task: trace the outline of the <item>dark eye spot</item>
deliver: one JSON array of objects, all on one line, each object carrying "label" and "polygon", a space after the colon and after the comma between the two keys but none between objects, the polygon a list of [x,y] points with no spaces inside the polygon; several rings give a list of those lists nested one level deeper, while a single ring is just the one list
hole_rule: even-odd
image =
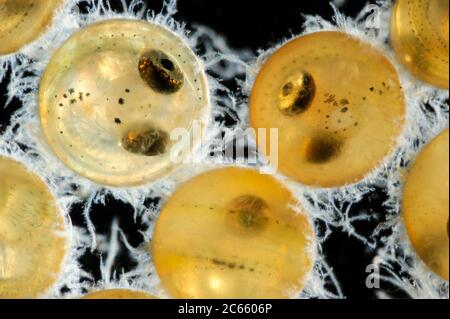
[{"label": "dark eye spot", "polygon": [[180,68],[172,61],[170,57],[160,50],[152,50],[142,55],[139,61],[138,69],[141,77],[152,89],[161,94],[172,94],[180,90],[184,83],[184,76]]},{"label": "dark eye spot", "polygon": [[262,229],[266,224],[268,220],[267,212],[269,208],[268,204],[262,199],[258,197],[251,195],[245,195],[237,198],[233,200],[229,207],[230,214],[231,214],[236,224],[241,228],[248,230],[253,230],[253,231]]},{"label": "dark eye spot", "polygon": [[294,88],[294,86],[292,82],[288,82],[290,83],[285,84],[283,88],[283,96],[287,96],[292,93],[292,92]]}]

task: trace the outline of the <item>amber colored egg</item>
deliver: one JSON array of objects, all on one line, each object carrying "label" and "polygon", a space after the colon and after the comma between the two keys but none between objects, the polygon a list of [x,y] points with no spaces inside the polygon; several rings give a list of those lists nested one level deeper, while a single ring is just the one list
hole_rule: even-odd
[{"label": "amber colored egg", "polygon": [[[79,174],[100,184],[115,186],[134,186],[153,181],[171,172],[178,164],[172,158],[172,148],[176,148],[179,142],[170,138],[175,129],[184,129],[187,136],[193,140],[192,146],[198,145],[200,137],[193,133],[195,124],[204,128],[209,117],[209,92],[206,77],[199,60],[187,44],[176,34],[157,24],[134,20],[108,20],[85,27],[69,38],[53,56],[41,80],[39,93],[40,115],[45,137],[54,153],[70,168]],[[191,149],[187,149],[182,160],[188,159]]]},{"label": "amber colored egg", "polygon": [[391,41],[398,57],[401,62],[408,68],[411,73],[423,81],[438,87],[448,90],[449,86],[449,0],[397,0],[393,10],[391,24]]},{"label": "amber colored egg", "polygon": [[81,299],[104,299],[102,300],[111,299],[127,299],[131,300],[144,299],[155,299],[155,297],[151,295],[141,291],[132,290],[124,289],[112,289],[110,290],[103,290],[95,292],[86,295]]},{"label": "amber colored egg", "polygon": [[431,270],[444,279],[448,281],[449,277],[449,243],[448,230],[449,208],[449,131],[446,130],[430,143],[420,154],[412,167],[406,182],[403,198],[403,219],[410,239],[418,255]]},{"label": "amber colored egg", "polygon": [[36,176],[20,164],[4,157],[0,157],[0,299],[20,299],[37,298],[41,296],[55,283],[61,270],[67,251],[66,229],[64,219],[59,213],[54,199],[46,185]]},{"label": "amber colored egg", "polygon": [[290,192],[269,175],[263,175],[254,170],[235,168],[224,168],[207,172],[196,177],[184,184],[167,200],[157,221],[152,243],[152,254],[156,269],[163,285],[171,297],[195,299],[238,298],[286,298],[296,296],[303,288],[314,265],[315,247],[315,235],[308,217],[302,213],[298,213],[292,208],[296,201]]},{"label": "amber colored egg", "polygon": [[53,15],[55,11],[61,4],[62,0],[0,0],[0,55],[13,53],[38,38],[42,33],[46,31],[52,20]]},{"label": "amber colored egg", "polygon": [[[266,153],[272,157],[274,152],[278,152],[278,169],[284,174],[303,184],[320,187],[336,187],[357,182],[379,166],[385,158],[391,154],[403,129],[406,109],[404,96],[396,70],[386,57],[372,46],[357,39],[340,32],[318,32],[296,38],[273,53],[263,65],[255,81],[250,98],[250,123],[255,132],[263,128],[268,132],[273,128],[278,129],[278,148],[271,147],[270,135],[265,137],[267,142]],[[257,136],[258,142],[262,136]]]}]

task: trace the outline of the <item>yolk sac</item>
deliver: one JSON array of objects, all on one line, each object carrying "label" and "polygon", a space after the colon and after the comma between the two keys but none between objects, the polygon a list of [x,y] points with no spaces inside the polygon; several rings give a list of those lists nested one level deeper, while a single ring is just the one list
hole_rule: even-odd
[{"label": "yolk sac", "polygon": [[282,112],[287,115],[296,115],[305,112],[312,102],[314,98],[316,90],[314,80],[310,74],[306,72],[301,72],[300,74],[293,77],[285,84],[281,90],[279,100],[279,107]]},{"label": "yolk sac", "polygon": [[0,192],[0,299],[35,298],[42,296],[55,282],[61,270],[67,250],[67,241],[64,234],[66,229],[64,219],[58,212],[55,201],[47,187],[39,178],[27,170],[20,164],[0,156],[0,179],[1,183]]},{"label": "yolk sac", "polygon": [[447,281],[449,280],[449,245],[448,230],[449,208],[449,133],[448,128],[428,145],[421,153],[412,167],[406,182],[403,197],[403,219],[410,239],[417,253],[427,266],[435,273]]},{"label": "yolk sac", "polygon": [[397,0],[392,14],[391,29],[391,41],[398,57],[407,68],[418,78],[435,86],[448,90],[449,84],[449,2],[444,0]]},{"label": "yolk sac", "polygon": [[313,266],[315,257],[315,235],[308,217],[293,210],[292,206],[297,203],[292,194],[272,177],[249,169],[235,168],[225,168],[211,171],[197,176],[180,187],[166,203],[156,224],[151,250],[156,269],[163,286],[173,298],[287,298],[302,291]]},{"label": "yolk sac", "polygon": [[175,65],[167,55],[161,51],[157,50],[153,50],[142,56],[139,62],[138,68],[142,78],[156,91],[165,94],[170,94],[179,90],[183,84],[183,75],[179,67]]},{"label": "yolk sac", "polygon": [[403,130],[406,111],[404,94],[395,68],[383,54],[368,44],[340,32],[318,32],[296,38],[279,49],[266,61],[256,79],[250,98],[250,124],[255,130],[277,128],[279,137],[278,149],[271,150],[270,136],[266,136],[267,146],[267,154],[278,152],[278,167],[281,172],[297,181],[310,186],[327,187],[335,187],[358,182],[382,163],[385,158],[392,153]]},{"label": "yolk sac", "polygon": [[[199,142],[198,134],[192,134],[197,121],[200,127],[206,127],[210,112],[209,99],[209,90],[204,70],[200,69],[201,63],[193,52],[178,35],[156,24],[142,21],[120,19],[105,21],[91,25],[74,34],[53,56],[41,80],[39,96],[41,122],[47,141],[57,156],[70,168],[79,174],[101,184],[113,186],[133,186],[150,182],[171,172],[177,164],[170,160],[171,149],[177,141],[170,141],[170,134],[175,129],[187,129],[194,148]],[[190,156],[188,149],[183,155]]]},{"label": "yolk sac", "polygon": [[169,137],[167,133],[154,129],[150,129],[140,133],[134,132],[132,131],[127,133],[125,137],[122,140],[122,144],[124,148],[128,151],[132,153],[137,154],[148,156],[156,156],[164,154],[166,151],[167,145],[169,141]]},{"label": "yolk sac", "polygon": [[126,299],[130,300],[147,299],[156,299],[155,297],[147,293],[140,291],[131,290],[123,289],[112,289],[110,290],[105,290],[94,292],[84,296],[82,299],[101,299],[105,300],[110,299]]},{"label": "yolk sac", "polygon": [[14,53],[40,36],[48,27],[51,22],[54,12],[61,4],[63,0],[48,0],[44,1],[38,0],[1,0],[0,5],[0,55]]}]

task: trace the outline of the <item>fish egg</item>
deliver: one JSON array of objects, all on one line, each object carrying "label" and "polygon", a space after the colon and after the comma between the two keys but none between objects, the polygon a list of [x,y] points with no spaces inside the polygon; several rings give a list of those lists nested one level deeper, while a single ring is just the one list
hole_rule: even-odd
[{"label": "fish egg", "polygon": [[55,11],[61,4],[62,0],[48,0],[44,1],[30,0],[0,0],[0,55],[14,53],[27,44],[39,37],[48,27],[52,20],[53,15]]},{"label": "fish egg", "polygon": [[317,32],[296,38],[275,51],[265,62],[256,78],[250,97],[250,124],[254,130],[277,128],[279,137],[277,149],[273,149],[270,137],[266,137],[267,145],[267,154],[278,152],[278,169],[284,174],[306,185],[320,187],[337,187],[358,182],[380,165],[383,160],[392,153],[403,130],[406,110],[404,94],[395,68],[383,54],[370,45],[341,32]]},{"label": "fish egg", "polygon": [[65,234],[66,228],[64,219],[59,213],[54,199],[46,185],[37,177],[20,164],[4,157],[0,157],[0,295],[0,299],[11,299],[36,298],[41,296],[55,283],[61,270],[67,251],[67,239]]},{"label": "fish egg", "polygon": [[449,277],[449,239],[448,235],[449,205],[449,133],[448,129],[432,141],[419,155],[408,175],[403,194],[403,219],[411,242],[416,252],[428,267],[435,273],[447,281]]},{"label": "fish egg", "polygon": [[435,86],[448,90],[449,86],[449,1],[445,0],[397,0],[393,10],[391,24],[391,41],[398,58],[409,70],[413,74],[420,79]]},{"label": "fish egg", "polygon": [[151,295],[141,291],[132,290],[124,289],[113,289],[109,290],[103,290],[87,294],[81,299],[101,299],[105,300],[110,299],[126,299],[130,300],[145,299],[155,299],[155,297]]}]

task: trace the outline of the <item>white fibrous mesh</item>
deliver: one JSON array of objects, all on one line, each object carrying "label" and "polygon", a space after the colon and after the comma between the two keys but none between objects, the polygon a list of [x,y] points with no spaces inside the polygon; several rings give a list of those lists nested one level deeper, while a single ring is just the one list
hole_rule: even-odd
[{"label": "white fibrous mesh", "polygon": [[[145,291],[160,297],[168,297],[162,289],[151,258],[150,247],[154,224],[162,204],[179,184],[205,171],[230,165],[243,166],[264,169],[264,159],[260,157],[259,164],[249,165],[243,157],[234,162],[222,153],[233,141],[245,139],[243,132],[248,126],[248,96],[255,78],[261,66],[268,57],[288,40],[255,56],[248,50],[231,50],[223,38],[205,26],[195,26],[189,32],[183,24],[173,19],[177,11],[176,0],[167,0],[160,14],[148,10],[140,0],[122,1],[122,10],[114,11],[106,1],[80,0],[67,0],[55,15],[52,25],[44,35],[15,54],[0,58],[0,81],[11,71],[7,92],[9,103],[14,96],[24,104],[11,118],[11,123],[0,138],[0,154],[16,159],[38,174],[49,186],[70,226],[69,211],[74,204],[82,204],[86,228],[69,227],[70,248],[63,270],[56,285],[44,296],[49,298],[78,297],[89,291],[110,288],[127,288]],[[160,25],[179,35],[199,56],[200,66],[207,72],[211,99],[212,115],[201,147],[194,152],[194,163],[186,164],[169,176],[150,184],[132,188],[111,188],[102,186],[77,175],[63,165],[53,154],[46,143],[40,125],[37,98],[40,77],[54,52],[71,35],[88,24],[113,18],[143,19]],[[299,203],[295,210],[308,214],[316,230],[316,263],[303,292],[291,292],[294,298],[344,298],[343,293],[322,248],[334,228],[341,228],[373,249],[381,248],[374,263],[383,267],[388,274],[379,275],[381,279],[397,286],[413,297],[448,297],[448,284],[436,278],[420,263],[410,247],[403,228],[400,213],[402,184],[408,167],[423,146],[448,125],[448,92],[438,90],[419,82],[410,76],[396,60],[391,48],[387,44],[391,1],[381,1],[377,4],[366,6],[356,18],[345,17],[336,8],[333,23],[318,16],[305,16],[304,34],[325,30],[340,30],[371,44],[383,51],[398,69],[408,103],[407,126],[398,141],[398,148],[360,183],[336,189],[315,189],[300,185],[281,175],[274,176],[293,192]],[[112,223],[110,237],[99,234],[91,221],[92,205],[104,205],[109,196],[133,206],[135,222],[142,224],[143,246],[133,248],[116,220]],[[389,198],[385,205],[388,212],[387,220],[376,229],[372,237],[360,234],[355,224],[373,219],[371,214],[352,214],[350,210],[368,194],[379,188],[386,190]],[[92,275],[82,270],[77,260],[88,251],[101,253],[101,280],[96,282]],[[123,248],[136,263],[134,270],[119,273],[113,271],[115,260]],[[235,93],[225,83],[237,80],[242,92]],[[228,117],[236,124],[226,125],[221,119]],[[79,3],[88,6],[84,13],[78,10]],[[148,206],[147,199],[162,198]],[[250,150],[254,150],[254,141],[250,141]],[[385,230],[390,230],[392,234],[384,236]]]}]

